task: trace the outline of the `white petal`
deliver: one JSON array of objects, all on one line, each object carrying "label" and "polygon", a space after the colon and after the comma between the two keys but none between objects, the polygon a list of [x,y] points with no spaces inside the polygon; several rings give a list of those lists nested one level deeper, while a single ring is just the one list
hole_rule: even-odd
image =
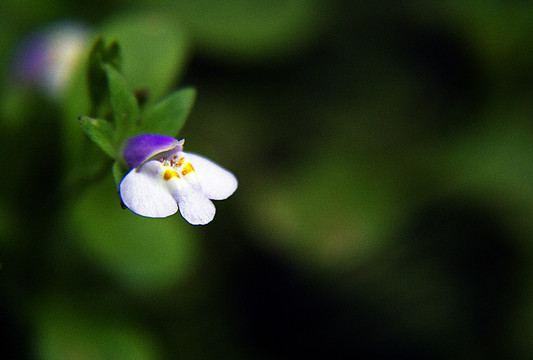
[{"label": "white petal", "polygon": [[148,217],[159,218],[169,216],[177,212],[177,206],[176,201],[165,186],[161,173],[163,169],[163,165],[158,161],[153,160],[146,163],[138,169],[132,169],[123,179],[120,184],[120,194],[123,202],[130,210],[139,215]]},{"label": "white petal", "polygon": [[193,153],[184,152],[195,170],[203,192],[209,199],[218,200],[222,200],[227,198],[234,193],[238,186],[238,182],[235,176],[230,172],[209,159]]},{"label": "white petal", "polygon": [[192,185],[188,185],[173,193],[178,203],[178,206],[181,214],[186,221],[193,225],[204,225],[213,220],[216,210],[214,205],[203,193],[199,187]]}]

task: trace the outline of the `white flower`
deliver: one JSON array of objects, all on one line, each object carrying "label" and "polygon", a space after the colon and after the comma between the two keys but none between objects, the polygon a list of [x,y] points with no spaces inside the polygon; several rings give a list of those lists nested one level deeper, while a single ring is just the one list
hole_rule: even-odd
[{"label": "white flower", "polygon": [[83,25],[75,22],[60,22],[43,29],[29,37],[19,46],[15,60],[15,75],[18,81],[41,89],[52,98],[57,98],[62,95],[76,68],[89,44],[89,29]]},{"label": "white flower", "polygon": [[174,214],[179,210],[185,220],[194,225],[201,225],[206,224],[213,220],[215,213],[215,207],[211,200],[224,200],[234,193],[238,185],[237,180],[233,174],[210,160],[199,155],[182,151],[184,140],[179,141],[169,136],[146,134],[133,137],[127,143],[124,150],[124,158],[126,162],[132,169],[122,180],[120,184],[120,196],[125,206],[135,213],[143,216],[157,218],[166,217]]}]

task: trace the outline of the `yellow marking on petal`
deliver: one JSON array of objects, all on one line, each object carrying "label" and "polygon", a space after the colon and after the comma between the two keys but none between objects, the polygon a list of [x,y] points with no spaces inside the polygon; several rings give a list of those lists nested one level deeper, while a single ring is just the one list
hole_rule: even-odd
[{"label": "yellow marking on petal", "polygon": [[190,163],[188,163],[183,167],[182,171],[182,175],[184,176],[190,173],[190,172],[194,172],[194,169]]},{"label": "yellow marking on petal", "polygon": [[177,161],[177,166],[181,167],[183,164],[185,160],[184,157],[180,157]]},{"label": "yellow marking on petal", "polygon": [[173,177],[180,178],[179,174],[174,170],[172,169],[168,169],[164,171],[163,175],[163,179],[166,181],[167,181],[173,178]]}]

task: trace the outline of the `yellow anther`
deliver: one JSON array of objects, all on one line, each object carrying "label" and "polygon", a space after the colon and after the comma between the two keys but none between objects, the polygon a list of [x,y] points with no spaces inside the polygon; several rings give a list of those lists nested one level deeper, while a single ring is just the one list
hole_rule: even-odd
[{"label": "yellow anther", "polygon": [[164,171],[163,175],[163,179],[166,181],[167,181],[174,177],[178,178],[180,177],[178,173],[174,170],[172,169],[168,169]]},{"label": "yellow anther", "polygon": [[188,163],[183,167],[182,171],[182,175],[184,176],[194,171],[194,169],[190,163]]}]

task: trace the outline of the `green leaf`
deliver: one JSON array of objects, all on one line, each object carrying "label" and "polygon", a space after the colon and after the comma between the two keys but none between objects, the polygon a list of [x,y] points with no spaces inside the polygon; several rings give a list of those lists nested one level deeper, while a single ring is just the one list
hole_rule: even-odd
[{"label": "green leaf", "polygon": [[103,64],[108,64],[116,69],[120,69],[121,65],[121,56],[119,46],[117,42],[112,42],[106,47],[102,38],[98,38],[93,45],[89,54],[88,63],[87,75],[89,95],[92,106],[91,115],[100,115],[102,107],[106,103],[109,92],[108,87],[108,82],[106,73],[103,68]]},{"label": "green leaf", "polygon": [[105,52],[103,54],[102,62],[110,65],[118,70],[122,70],[122,56],[121,49],[117,41],[113,41],[105,48]]},{"label": "green leaf", "polygon": [[116,158],[117,154],[113,139],[114,133],[113,126],[107,121],[103,119],[96,119],[85,116],[80,116],[79,120],[83,130],[93,142],[97,144],[102,150],[112,158]]},{"label": "green leaf", "polygon": [[[331,19],[327,6],[328,1],[320,0],[272,0],[268,1],[258,0],[205,0],[201,1],[168,1],[169,9],[175,22],[184,24],[193,36],[195,48],[204,54],[215,57],[220,60],[227,60],[239,63],[264,63],[300,53],[314,43],[324,31],[324,27]],[[152,5],[154,0],[140,0]]]},{"label": "green leaf", "polygon": [[161,101],[145,111],[139,131],[141,133],[155,133],[164,135],[175,136],[178,134],[191,110],[196,96],[196,90],[193,88],[184,88],[173,93]]},{"label": "green leaf", "polygon": [[122,14],[105,22],[97,29],[98,33],[109,39],[116,39],[121,46],[122,54],[122,65],[121,72],[128,81],[131,88],[135,91],[141,91],[146,94],[147,102],[152,104],[161,99],[165,96],[184,72],[189,56],[190,43],[181,23],[176,21],[176,14],[167,12],[154,12],[145,10]]},{"label": "green leaf", "polygon": [[95,106],[101,103],[104,97],[104,93],[107,89],[107,83],[105,75],[101,69],[102,59],[102,54],[105,50],[104,42],[102,38],[98,38],[94,43],[89,53],[87,74],[89,95],[93,104]]},{"label": "green leaf", "polygon": [[113,188],[111,177],[107,177],[102,181],[91,184],[72,204],[64,227],[80,247],[84,257],[91,260],[97,268],[101,269],[117,280],[117,284],[138,293],[160,293],[165,289],[174,289],[179,283],[189,281],[198,263],[200,250],[196,230],[177,214],[163,219],[146,218],[121,208],[119,195]]},{"label": "green leaf", "polygon": [[71,297],[55,292],[54,295],[41,297],[37,300],[39,305],[34,312],[34,329],[36,333],[35,350],[37,358],[44,359],[133,359],[137,360],[152,359],[161,359],[161,351],[152,335],[142,328],[132,324],[131,319],[118,316],[110,316],[113,311],[103,305],[98,296],[88,298],[84,297]]},{"label": "green leaf", "polygon": [[131,134],[136,123],[139,119],[139,110],[136,98],[127,86],[124,78],[114,67],[108,64],[104,64],[103,67],[107,75],[109,87],[111,104],[114,116],[115,132],[115,143],[120,144],[127,136]]}]

